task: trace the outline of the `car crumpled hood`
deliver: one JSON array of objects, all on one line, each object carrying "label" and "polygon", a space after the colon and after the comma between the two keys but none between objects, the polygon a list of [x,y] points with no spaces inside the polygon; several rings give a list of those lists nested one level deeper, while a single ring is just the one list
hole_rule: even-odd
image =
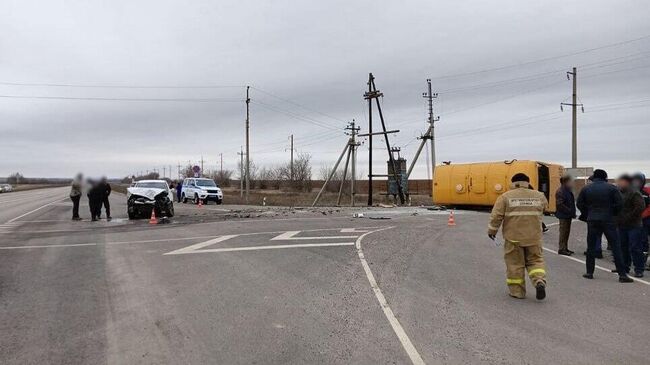
[{"label": "car crumpled hood", "polygon": [[155,200],[155,197],[162,193],[167,191],[165,189],[153,188],[152,188],[131,187],[126,189],[130,195],[135,195],[144,197],[150,200]]}]

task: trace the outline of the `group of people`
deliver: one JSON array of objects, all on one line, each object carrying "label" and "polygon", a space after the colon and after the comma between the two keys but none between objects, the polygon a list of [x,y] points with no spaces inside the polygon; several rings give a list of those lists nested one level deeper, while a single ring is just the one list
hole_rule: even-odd
[{"label": "group of people", "polygon": [[[556,216],[559,220],[560,231],[558,255],[571,255],[575,252],[568,249],[568,243],[572,220],[577,218],[587,223],[586,273],[582,276],[588,279],[593,279],[596,258],[602,258],[602,235],[607,238],[607,249],[611,250],[616,268],[614,271],[619,275],[619,281],[625,283],[632,282],[628,275],[633,267],[634,277],[643,278],[646,266],[648,247],[648,237],[650,233],[650,188],[646,186],[646,176],[640,172],[633,175],[623,174],[616,179],[616,185],[608,183],[608,174],[603,170],[595,170],[587,185],[581,190],[576,202],[573,195],[573,180],[569,177],[562,177],[561,185],[556,194]],[[576,206],[580,211],[580,217],[577,216]]]},{"label": "group of people", "polygon": [[[105,176],[98,180],[93,179],[89,179],[86,181],[87,187],[87,195],[89,203],[90,213],[92,221],[98,221],[101,217],[102,206],[105,209],[107,222],[111,220],[109,196],[111,193],[111,187]],[[70,198],[73,204],[72,219],[76,221],[82,220],[79,214],[79,206],[82,193],[85,188],[82,174],[78,174],[73,180],[71,184]]]},{"label": "group of people", "polygon": [[[589,179],[590,183],[583,188],[576,200],[573,193],[574,181],[569,175],[561,177],[561,185],[556,194],[556,216],[559,220],[559,247],[558,254],[570,256],[575,253],[568,248],[572,220],[577,218],[587,223],[586,273],[583,278],[594,279],[595,258],[602,258],[602,235],[606,237],[613,256],[616,269],[612,271],[618,274],[620,283],[629,283],[635,281],[628,276],[632,267],[636,278],[643,277],[646,266],[650,228],[650,188],[646,187],[646,179],[643,174],[621,175],[616,181],[616,185],[609,183],[606,171],[597,168]],[[510,190],[498,197],[492,210],[487,232],[490,239],[495,240],[498,231],[501,227],[504,239],[504,258],[506,266],[506,282],[511,297],[526,298],[525,274],[526,270],[536,290],[536,299],[541,300],[546,297],[546,270],[542,252],[543,216],[549,205],[544,193],[532,189],[528,175],[519,173],[512,177]]]}]

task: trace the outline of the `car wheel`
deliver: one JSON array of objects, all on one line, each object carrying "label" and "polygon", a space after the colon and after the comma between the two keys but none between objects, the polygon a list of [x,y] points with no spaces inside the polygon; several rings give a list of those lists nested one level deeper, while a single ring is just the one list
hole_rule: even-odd
[{"label": "car wheel", "polygon": [[173,217],[174,215],[174,209],[173,205],[170,205],[169,209],[168,210],[168,217]]},{"label": "car wheel", "polygon": [[182,195],[182,201],[185,205],[186,204],[188,199],[186,197],[184,193]]},{"label": "car wheel", "polygon": [[136,218],[134,213],[130,212],[128,212],[128,219],[130,220],[134,220]]},{"label": "car wheel", "polygon": [[193,203],[198,205],[199,203],[199,198],[198,194],[196,194],[194,195],[194,199]]},{"label": "car wheel", "polygon": [[223,200],[221,199],[217,199],[216,202],[217,205],[221,205]]}]

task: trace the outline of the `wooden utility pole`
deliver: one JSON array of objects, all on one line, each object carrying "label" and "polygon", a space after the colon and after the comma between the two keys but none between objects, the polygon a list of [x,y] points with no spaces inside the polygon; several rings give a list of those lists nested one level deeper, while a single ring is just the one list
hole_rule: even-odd
[{"label": "wooden utility pole", "polygon": [[561,110],[563,110],[562,106],[572,106],[572,168],[577,168],[577,108],[579,105],[584,113],[584,108],[583,104],[577,104],[577,71],[576,67],[572,67],[572,71],[567,72],[567,79],[572,79],[573,83],[572,94],[572,103],[561,103]]},{"label": "wooden utility pole", "polygon": [[249,110],[250,101],[249,92],[250,86],[246,86],[246,121],[245,125],[246,131],[246,156],[245,179],[245,185],[246,195],[245,200],[247,204],[249,201],[250,179],[250,133]]}]

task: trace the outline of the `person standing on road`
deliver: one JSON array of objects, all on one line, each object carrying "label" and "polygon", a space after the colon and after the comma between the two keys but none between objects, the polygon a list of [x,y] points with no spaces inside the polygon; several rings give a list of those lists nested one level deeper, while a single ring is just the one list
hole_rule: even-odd
[{"label": "person standing on road", "polygon": [[619,276],[619,282],[624,283],[634,282],[627,274],[622,258],[619,239],[615,219],[616,215],[620,212],[622,204],[622,196],[615,186],[607,182],[607,175],[606,171],[600,169],[596,169],[593,174],[593,182],[582,189],[577,200],[577,207],[582,212],[586,211],[587,215],[586,219],[588,228],[587,243],[586,272],[583,277],[589,279],[593,279],[595,264],[596,246],[599,237],[604,234],[608,241],[608,243],[611,247],[617,272]]},{"label": "person standing on road", "polygon": [[626,272],[629,272],[631,263],[634,265],[635,277],[641,278],[645,269],[645,257],[643,251],[643,238],[644,232],[642,220],[642,214],[646,207],[642,196],[640,192],[632,186],[632,177],[628,175],[622,175],[617,181],[617,183],[622,195],[622,208],[617,217],[618,229],[623,262],[625,266]]},{"label": "person standing on road", "polygon": [[547,200],[542,192],[530,189],[530,178],[521,172],[512,177],[511,189],[497,198],[491,213],[490,222],[488,226],[488,235],[490,239],[494,240],[499,229],[503,223],[502,233],[505,241],[504,248],[504,256],[507,272],[506,282],[511,297],[523,299],[526,295],[525,270],[528,274],[536,289],[536,299],[543,300],[546,296],[546,274],[542,248],[543,236],[541,226],[543,213],[548,206]]},{"label": "person standing on road", "polygon": [[568,242],[570,235],[572,220],[576,218],[576,211],[575,200],[573,192],[573,180],[570,176],[566,175],[560,179],[561,185],[555,193],[556,203],[556,211],[555,215],[559,222],[559,247],[558,254],[569,256],[573,254],[574,252],[568,249]]},{"label": "person standing on road", "polygon": [[71,184],[70,199],[72,200],[73,206],[72,216],[72,220],[77,221],[81,220],[79,213],[79,208],[82,192],[83,176],[80,172],[73,180]]},{"label": "person standing on road", "polygon": [[90,187],[87,194],[89,202],[89,207],[91,215],[91,220],[96,221],[98,220],[100,204],[101,204],[101,193],[99,189],[98,183],[94,180],[89,179],[88,184]]},{"label": "person standing on road", "polygon": [[105,209],[106,213],[107,221],[111,221],[112,220],[111,216],[110,207],[109,197],[112,190],[110,185],[107,181],[107,179],[104,175],[100,181],[99,185],[98,183],[99,197],[97,215],[97,219],[100,219],[102,206],[102,204]]},{"label": "person standing on road", "polygon": [[[642,221],[644,229],[644,233],[642,236],[642,248],[644,252],[650,252],[650,247],[649,243],[650,239],[650,187],[646,187],[646,176],[640,172],[633,175],[632,179],[632,184],[641,194],[644,200],[646,207],[642,214]],[[646,270],[650,270],[650,263],[647,263]],[[647,255],[644,260],[647,261]]]},{"label": "person standing on road", "polygon": [[182,180],[177,183],[176,188],[177,202],[179,203],[181,202],[182,188],[183,182]]}]

